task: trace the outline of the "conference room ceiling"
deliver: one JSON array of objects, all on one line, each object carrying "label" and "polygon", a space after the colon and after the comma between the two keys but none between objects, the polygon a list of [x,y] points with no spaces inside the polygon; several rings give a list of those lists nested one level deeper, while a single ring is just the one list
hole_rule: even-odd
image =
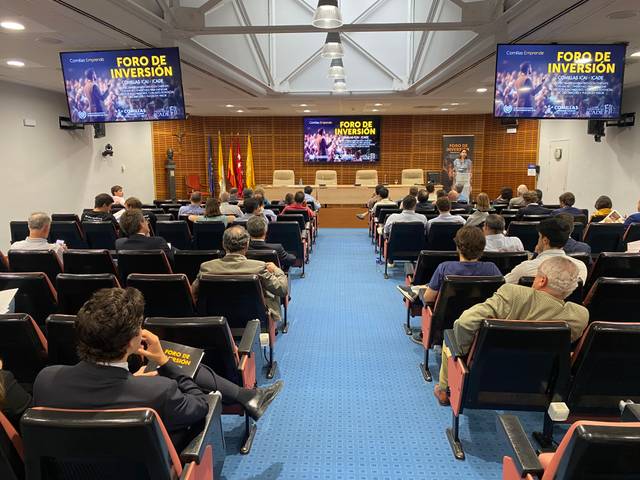
[{"label": "conference room ceiling", "polygon": [[[0,0],[0,20],[15,19],[27,27],[23,32],[0,31],[0,79],[63,92],[58,51],[140,48],[147,46],[179,46],[183,63],[183,78],[188,112],[197,115],[249,115],[253,116],[378,113],[383,114],[447,114],[491,112],[496,43],[588,42],[597,43],[629,41],[628,53],[640,51],[640,0],[344,0],[340,2],[344,23],[342,31],[347,93],[332,93],[332,82],[327,76],[329,61],[319,55],[327,33],[310,25],[316,0]],[[625,86],[640,85],[640,59],[628,58]],[[5,60],[19,58],[25,62],[25,68],[8,67]],[[489,89],[483,94],[475,90],[483,87]]]}]

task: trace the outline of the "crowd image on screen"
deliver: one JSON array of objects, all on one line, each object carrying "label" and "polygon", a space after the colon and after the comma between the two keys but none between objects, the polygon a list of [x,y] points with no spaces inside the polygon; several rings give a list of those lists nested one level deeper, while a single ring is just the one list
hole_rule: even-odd
[{"label": "crowd image on screen", "polygon": [[[337,135],[324,128],[313,129],[312,131],[306,131],[304,138],[304,160],[308,161],[334,163],[347,162],[359,162],[376,161],[378,158],[377,153],[370,148],[358,148],[345,146],[348,141],[348,137]],[[371,146],[375,145],[372,139]]]}]

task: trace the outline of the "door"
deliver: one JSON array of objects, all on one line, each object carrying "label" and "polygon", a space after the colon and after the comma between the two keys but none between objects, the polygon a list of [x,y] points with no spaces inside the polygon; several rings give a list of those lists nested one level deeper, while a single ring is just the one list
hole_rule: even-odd
[{"label": "door", "polygon": [[568,167],[570,159],[570,140],[554,140],[549,142],[544,166],[543,167],[546,171],[544,174],[546,181],[546,187],[544,190],[544,201],[551,204],[556,203],[559,196],[567,190]]}]

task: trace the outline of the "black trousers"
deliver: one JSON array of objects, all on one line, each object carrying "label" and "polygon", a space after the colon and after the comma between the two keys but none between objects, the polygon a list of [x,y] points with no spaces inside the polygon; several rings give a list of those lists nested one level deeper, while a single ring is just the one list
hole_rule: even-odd
[{"label": "black trousers", "polygon": [[223,403],[228,404],[237,403],[239,400],[239,395],[242,388],[236,384],[218,375],[209,367],[201,364],[194,378],[195,383],[206,392],[217,391],[221,393]]}]

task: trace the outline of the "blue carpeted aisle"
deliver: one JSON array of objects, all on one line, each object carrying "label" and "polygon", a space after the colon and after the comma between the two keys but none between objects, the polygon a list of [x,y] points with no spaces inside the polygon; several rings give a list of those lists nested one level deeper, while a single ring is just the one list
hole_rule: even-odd
[{"label": "blue carpeted aisle", "polygon": [[[294,273],[289,334],[278,336],[276,355],[279,365],[278,377],[286,381],[284,390],[259,423],[257,436],[251,453],[245,457],[238,453],[243,420],[226,416],[223,421],[227,438],[227,456],[222,477],[227,480],[244,479],[501,479],[501,460],[505,450],[496,432],[495,411],[466,411],[461,422],[461,436],[467,455],[467,461],[455,461],[443,431],[452,422],[450,409],[438,406],[432,394],[433,384],[425,383],[418,369],[422,349],[410,341],[401,328],[405,313],[396,285],[403,282],[402,268],[395,268],[389,281],[383,279],[382,266],[376,265],[372,247],[365,229],[321,229],[305,279],[299,279]],[[541,421],[541,415],[527,415],[525,425],[529,430]],[[432,372],[438,372],[438,366],[432,358]]]}]

